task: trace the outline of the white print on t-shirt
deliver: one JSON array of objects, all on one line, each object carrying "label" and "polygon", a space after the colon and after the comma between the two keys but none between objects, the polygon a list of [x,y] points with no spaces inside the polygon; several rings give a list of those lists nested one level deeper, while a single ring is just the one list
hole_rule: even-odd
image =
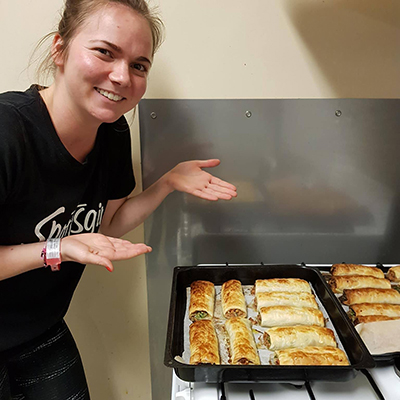
[{"label": "white print on t-shirt", "polygon": [[99,227],[103,218],[104,210],[102,203],[99,203],[98,211],[94,209],[86,210],[87,204],[79,204],[75,210],[71,214],[71,216],[67,223],[63,226],[56,221],[56,216],[65,213],[65,207],[61,207],[38,223],[35,228],[35,235],[42,241],[46,240],[45,236],[40,231],[51,222],[51,228],[50,233],[47,239],[54,238],[62,238],[70,235],[71,234],[76,234],[86,232],[94,232],[96,227]]}]

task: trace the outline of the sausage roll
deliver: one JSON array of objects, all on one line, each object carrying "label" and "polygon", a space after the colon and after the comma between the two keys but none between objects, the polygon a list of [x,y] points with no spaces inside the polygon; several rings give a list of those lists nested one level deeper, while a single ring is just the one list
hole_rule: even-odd
[{"label": "sausage roll", "polygon": [[252,331],[252,329],[250,321],[244,318],[232,317],[225,322],[225,326],[228,333],[230,345],[232,364],[237,365],[259,365],[260,361]]},{"label": "sausage roll", "polygon": [[356,325],[362,323],[367,323],[381,321],[393,320],[400,319],[400,317],[390,317],[383,315],[367,315],[365,316],[356,316],[354,320],[354,324]]},{"label": "sausage roll", "polygon": [[389,268],[387,275],[387,277],[390,281],[395,282],[400,282],[400,266],[397,266]]},{"label": "sausage roll", "polygon": [[263,342],[268,349],[272,351],[279,350],[292,347],[301,348],[308,346],[317,346],[319,347],[324,346],[337,347],[337,345],[333,331],[328,328],[316,326],[290,326],[288,327],[276,327],[268,329],[263,335]]},{"label": "sausage roll", "polygon": [[304,348],[290,348],[276,351],[273,360],[274,364],[281,365],[349,365],[349,362],[345,353],[336,347],[323,347],[309,346]]},{"label": "sausage roll", "polygon": [[371,276],[382,279],[384,278],[384,274],[382,270],[376,267],[371,267],[362,265],[354,264],[333,264],[329,272],[334,276],[358,275],[367,276]]},{"label": "sausage roll", "polygon": [[397,290],[393,289],[360,288],[362,289],[345,289],[340,299],[343,304],[348,305],[364,303],[381,303],[396,304],[400,304],[400,294]]},{"label": "sausage roll", "polygon": [[301,292],[259,292],[256,297],[257,307],[258,311],[261,307],[267,307],[280,305],[283,306],[290,306],[294,305],[300,307],[309,307],[313,308],[318,309],[318,305],[313,294]]},{"label": "sausage roll", "polygon": [[350,306],[350,315],[353,317],[365,316],[370,315],[383,315],[389,317],[400,317],[400,305],[388,304],[366,303],[360,304],[354,304]]},{"label": "sausage roll", "polygon": [[190,364],[220,364],[218,341],[216,333],[212,321],[208,320],[201,320],[191,324],[189,328],[190,352],[191,353],[190,360]]},{"label": "sausage roll", "polygon": [[299,292],[312,293],[310,285],[306,280],[295,278],[275,278],[271,279],[256,280],[255,285],[255,293],[256,295],[261,292]]},{"label": "sausage roll", "polygon": [[221,297],[222,307],[223,313],[226,318],[237,317],[246,317],[247,313],[245,299],[242,288],[241,282],[237,280],[232,280],[225,282],[222,286],[221,293]]},{"label": "sausage roll", "polygon": [[191,321],[195,321],[203,319],[207,319],[208,320],[212,319],[214,313],[215,295],[215,288],[213,283],[206,281],[199,280],[193,282],[190,287],[189,318]]},{"label": "sausage roll", "polygon": [[366,287],[375,288],[390,289],[391,285],[390,281],[386,279],[382,279],[369,276],[364,276],[352,275],[350,276],[334,276],[330,278],[328,282],[333,292],[338,293],[342,293],[344,289],[349,289],[368,288]]},{"label": "sausage roll", "polygon": [[322,312],[316,309],[307,307],[285,306],[273,306],[271,307],[264,307],[260,308],[261,326],[266,327],[286,326],[305,325],[325,326],[325,321]]}]

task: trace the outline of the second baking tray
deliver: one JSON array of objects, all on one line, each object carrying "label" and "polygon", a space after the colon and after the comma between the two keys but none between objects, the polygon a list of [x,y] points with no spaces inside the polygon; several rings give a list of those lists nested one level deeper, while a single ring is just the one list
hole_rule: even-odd
[{"label": "second baking tray", "polygon": [[[344,381],[354,378],[357,370],[374,367],[375,363],[362,341],[347,318],[344,311],[331,291],[318,269],[296,265],[247,265],[245,266],[213,266],[175,267],[173,276],[169,317],[164,363],[166,366],[174,368],[176,374],[181,380],[194,382],[198,381],[210,383],[223,382],[299,382],[307,380]],[[187,300],[187,289],[194,280],[208,280],[219,286],[229,279],[239,279],[243,285],[254,285],[256,279],[268,279],[272,278],[302,278],[310,283],[327,313],[338,335],[350,362],[350,366],[293,366],[259,365],[240,366],[234,365],[191,365],[178,361],[184,350],[184,322]]]},{"label": "second baking tray", "polygon": [[[372,354],[372,357],[378,365],[383,365],[388,363],[397,362],[400,366],[400,352],[390,352],[392,353]],[[320,271],[321,271],[323,276],[326,281],[331,277],[330,270],[333,265],[323,265],[315,267]],[[373,266],[381,269],[384,273],[385,277],[390,267],[389,266],[385,266],[381,264],[372,265]],[[339,300],[338,299],[340,306],[345,310],[349,308],[341,304]],[[345,311],[346,316],[348,319],[347,312]],[[349,319],[351,324],[353,325],[353,322]],[[397,282],[394,286],[398,286]],[[369,265],[368,263],[363,265]]]}]

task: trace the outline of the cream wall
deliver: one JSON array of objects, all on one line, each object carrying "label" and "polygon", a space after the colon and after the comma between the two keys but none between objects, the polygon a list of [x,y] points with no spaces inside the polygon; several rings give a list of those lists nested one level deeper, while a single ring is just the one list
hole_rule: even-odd
[{"label": "cream wall", "polygon": [[399,70],[400,64],[400,3],[396,0],[218,0],[158,0],[167,29],[167,39],[159,53],[151,77],[147,97],[158,98],[273,98],[398,97],[400,90]]},{"label": "cream wall", "polygon": [[[400,92],[400,2],[395,0],[264,0],[159,0],[152,3],[158,4],[167,29],[166,41],[157,55],[149,80],[147,98],[327,98],[344,97],[397,98]],[[111,274],[99,267],[90,266],[85,273],[77,291],[67,318],[82,354],[93,400],[150,399],[150,379],[148,346],[146,276],[143,256],[130,261],[118,263],[115,272]],[[37,40],[50,30],[56,22],[62,0],[0,0],[0,47],[1,51],[0,78],[0,91],[26,88],[34,78],[25,69],[31,52]],[[135,122],[132,131],[136,175],[140,182],[140,162],[138,128]],[[133,241],[142,241],[143,229],[139,228],[127,237]]]}]

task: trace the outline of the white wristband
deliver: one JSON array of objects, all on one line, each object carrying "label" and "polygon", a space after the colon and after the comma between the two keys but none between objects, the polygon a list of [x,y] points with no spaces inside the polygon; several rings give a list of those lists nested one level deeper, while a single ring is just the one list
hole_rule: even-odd
[{"label": "white wristband", "polygon": [[52,271],[56,271],[60,270],[61,258],[61,239],[57,238],[55,239],[51,239],[47,240],[46,245],[45,260],[45,264],[50,266],[52,270]]}]

